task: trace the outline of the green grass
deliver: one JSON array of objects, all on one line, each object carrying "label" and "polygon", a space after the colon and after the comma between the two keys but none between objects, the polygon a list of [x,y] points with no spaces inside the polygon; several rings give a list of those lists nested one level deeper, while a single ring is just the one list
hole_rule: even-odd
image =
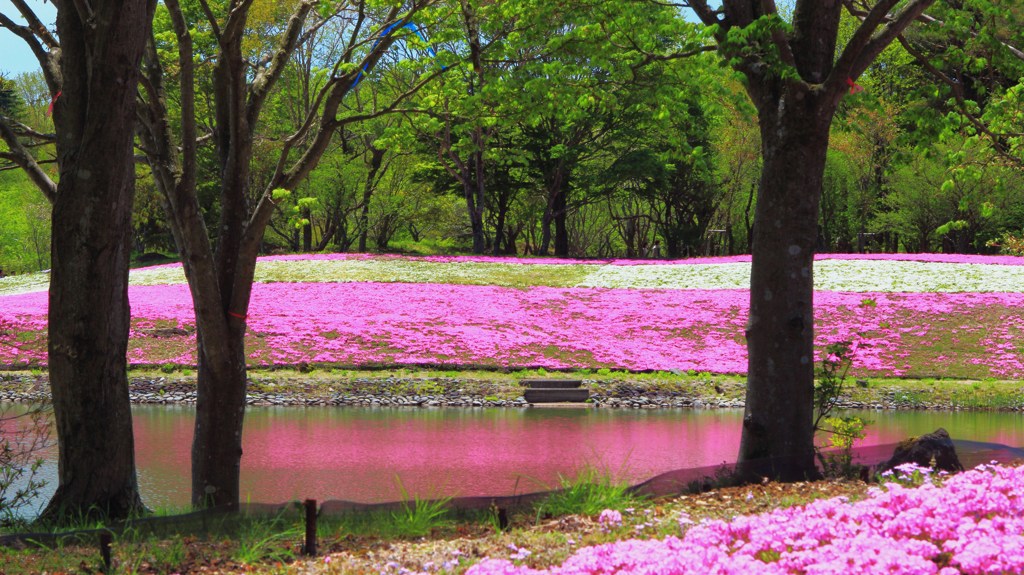
[{"label": "green grass", "polygon": [[252,564],[269,561],[274,562],[283,562],[292,560],[295,556],[293,542],[304,540],[304,528],[293,521],[287,521],[282,515],[269,520],[246,522],[237,539],[237,547],[233,553],[233,558],[237,561],[244,564]]},{"label": "green grass", "polygon": [[443,498],[435,500],[422,500],[417,497],[411,502],[403,502],[401,510],[389,514],[390,521],[384,523],[384,533],[392,537],[422,537],[447,524],[448,511],[447,506],[452,498]]},{"label": "green grass", "polygon": [[[661,396],[728,400],[743,399],[745,395],[745,377],[736,375],[720,375],[661,372],[637,373],[609,370],[590,370],[586,373],[573,371],[520,370],[509,372],[497,370],[472,370],[460,371],[405,368],[362,370],[322,367],[306,374],[297,369],[251,369],[249,391],[317,398],[350,393],[391,394],[417,396],[454,394],[481,398],[511,400],[522,396],[521,379],[556,378],[584,379],[592,395],[611,397],[640,393]],[[869,405],[889,401],[898,395],[908,407],[921,407],[938,405],[964,409],[1019,409],[1024,406],[1024,382],[1015,380],[939,378],[887,378],[851,376],[853,380],[843,390],[848,400]],[[194,371],[177,365],[170,375],[155,367],[132,369],[129,377],[145,379],[163,378],[186,386],[195,384]],[[23,382],[21,378],[37,379],[43,376],[42,370],[1,372],[0,388],[30,390],[33,382]]]},{"label": "green grass", "polygon": [[[627,539],[679,535],[678,519],[683,512],[696,524],[704,519],[724,519],[843,494],[856,500],[867,487],[857,482],[835,483],[763,484],[660,499],[636,499],[619,489],[608,475],[592,468],[565,482],[570,486],[598,485],[599,489],[571,489],[573,496],[565,498],[560,509],[547,502],[550,515],[539,519],[535,508],[509,509],[510,527],[504,531],[496,531],[489,510],[442,512],[439,503],[413,500],[396,510],[321,516],[318,526],[318,550],[334,560],[327,570],[323,556],[306,563],[298,562],[303,537],[301,513],[288,512],[269,517],[219,516],[176,523],[159,534],[141,524],[114,535],[112,573],[164,574],[169,573],[273,574],[289,572],[318,572],[366,574],[390,571],[384,564],[393,560],[413,571],[434,571],[458,549],[465,560],[452,570],[441,570],[446,573],[462,573],[475,558],[508,556],[510,548],[524,548],[533,552],[524,563],[536,568],[559,564],[580,547]],[[95,537],[71,538],[52,548],[35,547],[22,550],[0,547],[0,570],[7,575],[49,573],[82,574],[103,572]],[[603,530],[595,518],[604,508],[618,509],[624,518],[621,527]]]},{"label": "green grass", "polygon": [[904,404],[908,407],[919,408],[935,405],[941,405],[957,408],[983,410],[988,409],[1018,409],[1024,406],[1024,382],[1013,380],[977,380],[950,378],[925,378],[921,379],[897,378],[866,378],[867,386],[853,385],[847,386],[846,390],[851,400],[864,403],[872,403],[887,399]]},{"label": "green grass", "polygon": [[380,527],[387,536],[404,538],[413,537],[421,537],[447,524],[449,508],[452,497],[443,497],[431,500],[422,499],[416,494],[411,499],[400,479],[396,477],[396,483],[401,494],[401,508],[397,511],[390,512],[384,517]]},{"label": "green grass", "polygon": [[630,491],[627,483],[615,479],[609,471],[599,469],[593,466],[585,466],[573,477],[560,477],[560,484],[557,489],[536,505],[537,517],[572,515],[576,514],[594,516],[606,509],[620,510],[638,505],[643,499]]}]

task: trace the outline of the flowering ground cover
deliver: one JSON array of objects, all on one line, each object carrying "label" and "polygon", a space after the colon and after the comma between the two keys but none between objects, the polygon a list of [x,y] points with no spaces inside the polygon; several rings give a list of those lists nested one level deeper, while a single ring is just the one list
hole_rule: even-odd
[{"label": "flowering ground cover", "polygon": [[[695,524],[684,510],[678,519],[681,535],[657,539],[631,539],[580,549],[560,565],[538,570],[523,564],[530,551],[520,549],[508,559],[489,558],[469,568],[466,575],[563,575],[647,573],[664,575],[701,574],[832,574],[885,573],[910,575],[1005,574],[1024,572],[1024,468],[987,465],[947,478],[925,478],[921,471],[910,467],[881,487],[871,488],[866,499],[853,503],[842,497],[728,520],[706,520]],[[606,528],[616,528],[616,510],[602,515]]]},{"label": "flowering ground cover", "polygon": [[[311,254],[261,258],[254,277],[257,282],[380,282],[466,284],[511,287],[601,287],[617,289],[746,289],[749,284],[750,256],[740,256],[672,261],[618,260],[610,261],[465,257],[437,257],[415,258],[392,256],[369,257],[362,254]],[[962,256],[927,254],[911,259],[905,254],[893,254],[904,257],[863,259],[839,254],[820,255],[814,271],[816,289],[820,291],[870,292],[874,291],[926,293],[941,292],[1024,292],[1024,259],[1007,256]],[[131,280],[133,285],[182,284],[185,280],[179,264],[171,264],[135,270]],[[23,280],[8,289],[24,291],[47,288],[43,277],[34,282]],[[5,284],[0,281],[0,294],[5,293]]]},{"label": "flowering ground cover", "polygon": [[[741,373],[747,368],[743,331],[747,316],[749,263],[740,258],[709,258],[666,263],[482,258],[410,258],[394,256],[313,255],[262,258],[248,318],[250,360],[255,366],[309,363],[350,366],[399,366],[597,368]],[[839,340],[853,341],[855,374],[1024,379],[1024,267],[1020,258],[925,255],[868,259],[834,255],[822,257],[815,266],[817,341],[820,346]],[[179,265],[165,265],[133,271],[130,292],[133,315],[129,362],[150,365],[195,363],[194,316]],[[29,279],[8,283],[0,279],[0,365],[45,364],[46,293]]]}]

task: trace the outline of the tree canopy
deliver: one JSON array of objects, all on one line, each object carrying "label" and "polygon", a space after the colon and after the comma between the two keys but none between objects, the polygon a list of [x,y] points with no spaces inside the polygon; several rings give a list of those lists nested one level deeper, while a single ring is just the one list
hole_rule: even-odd
[{"label": "tree canopy", "polygon": [[[358,2],[239,0],[170,0],[157,6],[138,89],[133,251],[178,252],[196,305],[201,399],[195,441],[194,503],[236,504],[246,362],[243,337],[256,256],[281,251],[411,251],[640,258],[754,253],[750,326],[750,389],[741,460],[781,456],[792,479],[811,474],[809,413],[813,379],[813,253],[827,251],[1016,252],[1024,229],[1024,108],[1024,7],[978,0],[799,0],[782,7],[770,1],[678,2],[423,0]],[[60,107],[69,101],[56,52],[58,38],[17,0],[18,14],[0,14],[0,25],[35,47],[41,72],[0,79],[0,211],[0,269],[19,272],[50,265],[46,257],[14,258],[12,245],[48,222],[26,210],[32,185],[52,202],[56,197]]]}]

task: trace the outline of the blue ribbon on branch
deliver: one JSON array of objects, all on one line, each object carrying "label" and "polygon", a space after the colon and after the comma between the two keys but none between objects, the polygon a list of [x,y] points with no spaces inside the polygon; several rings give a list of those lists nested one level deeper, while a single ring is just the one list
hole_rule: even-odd
[{"label": "blue ribbon on branch", "polygon": [[[423,42],[432,58],[436,58],[438,55],[418,26],[411,22],[404,23],[400,21],[388,26],[381,31],[371,47],[371,51],[379,45],[379,43],[395,30],[401,28],[406,28],[414,32]],[[369,62],[362,67],[350,89],[354,88],[358,85],[362,78],[364,73],[368,73]],[[446,68],[442,66],[442,71]]]}]

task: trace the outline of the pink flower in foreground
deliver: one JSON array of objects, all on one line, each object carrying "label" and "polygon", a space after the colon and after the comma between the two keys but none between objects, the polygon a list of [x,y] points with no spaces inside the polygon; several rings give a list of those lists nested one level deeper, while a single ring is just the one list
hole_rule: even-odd
[{"label": "pink flower in foreground", "polygon": [[1016,573],[1024,572],[1024,468],[984,466],[949,478],[941,485],[929,482],[911,490],[895,483],[871,491],[866,500],[848,504],[844,498],[816,501],[805,506],[782,509],[758,515],[737,517],[730,522],[715,520],[688,527],[682,538],[668,537],[662,540],[633,540],[582,548],[561,565],[538,571],[491,558],[469,568],[467,575],[566,575],[647,573],[665,575],[706,574],[783,574],[832,575],[890,573],[906,575]]},{"label": "pink flower in foreground", "polygon": [[598,522],[602,529],[607,532],[614,528],[620,527],[622,524],[622,515],[619,511],[610,509],[605,509],[600,514],[598,518]]}]

